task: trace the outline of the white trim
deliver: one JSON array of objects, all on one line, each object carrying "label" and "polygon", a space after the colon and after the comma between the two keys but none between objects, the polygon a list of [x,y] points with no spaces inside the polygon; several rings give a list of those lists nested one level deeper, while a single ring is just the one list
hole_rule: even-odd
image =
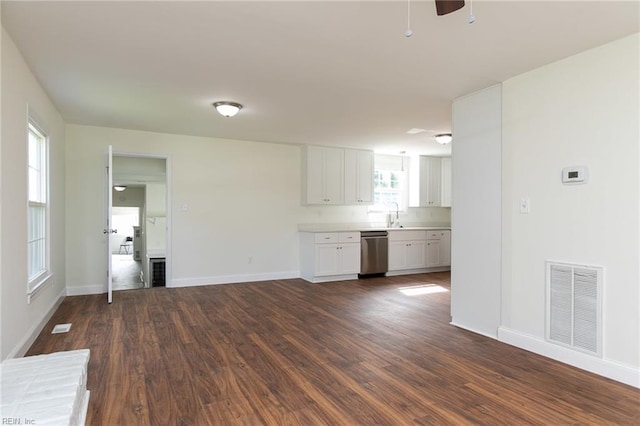
[{"label": "white trim", "polygon": [[[27,304],[30,304],[35,297],[42,289],[46,288],[54,274],[45,271],[30,282],[30,289],[27,293]],[[32,286],[31,284],[35,282]]]},{"label": "white trim", "polygon": [[7,356],[7,359],[23,357],[35,341],[48,322],[52,317],[64,299],[66,292],[64,288],[59,294],[50,308],[39,323],[35,324],[27,333],[26,335]]},{"label": "white trim", "polygon": [[[51,267],[51,202],[50,198],[51,178],[50,150],[51,140],[48,131],[45,130],[46,126],[42,126],[38,114],[27,104],[27,137],[25,146],[27,158],[26,172],[27,186],[27,232],[30,222],[29,223],[30,206],[37,206],[44,207],[45,222],[44,237],[45,248],[44,259],[44,269],[35,277],[27,280],[27,303],[30,304],[31,298],[44,283],[49,279],[52,274]],[[34,201],[30,200],[30,192],[31,186],[29,169],[30,167],[30,137],[31,127],[42,139],[44,147],[43,158],[40,165],[45,170],[40,170],[41,189],[44,193],[44,203],[42,200]],[[29,254],[27,251],[27,262],[29,263]],[[27,247],[29,242],[27,237]]]},{"label": "white trim", "polygon": [[344,274],[342,275],[319,276],[307,277],[300,277],[304,280],[311,283],[320,283],[340,281],[351,280],[358,280],[358,274]]},{"label": "white trim", "polygon": [[458,322],[452,321],[449,324],[462,329],[481,335],[495,340],[499,338],[498,337],[497,333],[494,335],[490,334],[485,331],[481,331],[473,327],[462,324]]},{"label": "white trim", "polygon": [[69,296],[90,295],[97,294],[103,294],[107,293],[106,284],[99,284],[95,285],[66,287],[66,294]]},{"label": "white trim", "polygon": [[301,277],[299,271],[284,271],[280,272],[255,274],[226,275],[222,276],[206,277],[172,279],[170,283],[167,283],[167,287],[174,288],[213,285],[221,284],[244,283],[263,281],[285,279],[292,279]]},{"label": "white trim", "polygon": [[420,268],[416,269],[396,270],[386,272],[384,275],[388,277],[393,276],[406,275],[417,274],[437,272],[445,272],[451,270],[451,266],[443,266],[439,267]]},{"label": "white trim", "polygon": [[501,326],[498,330],[498,340],[511,345],[561,362],[608,378],[640,389],[640,368],[622,364],[612,360],[603,359],[547,342],[543,338],[531,335]]}]

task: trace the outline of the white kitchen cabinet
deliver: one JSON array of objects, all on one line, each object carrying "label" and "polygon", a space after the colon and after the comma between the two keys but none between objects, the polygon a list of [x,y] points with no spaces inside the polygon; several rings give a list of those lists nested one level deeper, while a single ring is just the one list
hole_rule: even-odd
[{"label": "white kitchen cabinet", "polygon": [[389,271],[386,275],[398,275],[410,273],[431,272],[448,270],[450,265],[450,230],[445,229],[441,230],[389,230]]},{"label": "white kitchen cabinet", "polygon": [[342,232],[308,233],[301,233],[301,277],[307,281],[320,282],[347,279],[355,279],[360,271],[360,232]]},{"label": "white kitchen cabinet", "polygon": [[373,183],[374,161],[374,155],[372,151],[361,150],[345,149],[345,163],[344,182],[345,186],[344,193],[344,198],[345,204],[351,204],[364,205],[373,203]]},{"label": "white kitchen cabinet", "polygon": [[441,207],[451,207],[452,203],[452,176],[451,157],[445,157],[441,159]]},{"label": "white kitchen cabinet", "polygon": [[425,266],[425,240],[417,240],[415,241],[395,241],[389,243],[389,271],[393,271],[402,270],[424,268]]},{"label": "white kitchen cabinet", "polygon": [[449,230],[440,230],[436,231],[428,231],[426,247],[426,267],[432,267],[451,266],[451,257],[450,253],[451,249],[451,234]]},{"label": "white kitchen cabinet", "polygon": [[310,146],[305,146],[302,152],[302,204],[344,204],[344,149],[337,148]]},{"label": "white kitchen cabinet", "polygon": [[389,231],[389,271],[396,271],[425,268],[425,264],[426,231],[408,230],[399,230],[397,231]]},{"label": "white kitchen cabinet", "polygon": [[437,157],[421,156],[419,161],[420,166],[419,175],[420,175],[419,206],[424,207],[434,207],[441,206],[441,184],[442,180],[441,171],[441,158]]}]

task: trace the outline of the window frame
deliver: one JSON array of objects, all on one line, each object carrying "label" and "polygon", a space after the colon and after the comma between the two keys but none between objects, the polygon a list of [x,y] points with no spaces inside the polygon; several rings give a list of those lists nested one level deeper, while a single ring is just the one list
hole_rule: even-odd
[{"label": "window frame", "polygon": [[[50,256],[50,169],[49,152],[50,140],[48,135],[33,117],[29,117],[27,125],[27,234],[27,289],[28,301],[47,281],[51,275]],[[42,247],[40,251],[41,260],[37,271],[32,271],[32,258],[31,245],[37,241],[42,241]],[[41,211],[40,225],[42,229],[35,238],[31,238],[35,227],[32,214],[35,208]],[[38,145],[36,153],[37,157],[36,164],[32,161],[34,153],[32,149],[32,135],[36,136]],[[37,178],[37,183],[32,182],[35,174]]]},{"label": "window frame", "polygon": [[409,178],[410,178],[407,158],[403,156],[380,154],[373,154],[376,155],[380,155],[384,157],[397,157],[400,164],[400,168],[388,167],[376,167],[377,161],[374,161],[373,192],[373,203],[368,210],[370,212],[388,213],[392,211],[395,213],[395,207],[391,203],[385,204],[376,203],[376,191],[377,185],[376,172],[389,172],[397,174],[400,178],[400,187],[398,191],[399,196],[398,207],[398,213],[407,213],[409,204]]}]

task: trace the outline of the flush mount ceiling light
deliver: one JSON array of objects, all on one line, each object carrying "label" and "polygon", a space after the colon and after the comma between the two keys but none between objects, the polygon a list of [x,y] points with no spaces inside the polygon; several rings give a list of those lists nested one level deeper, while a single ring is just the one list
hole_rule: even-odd
[{"label": "flush mount ceiling light", "polygon": [[218,113],[219,113],[225,117],[232,117],[236,115],[243,106],[239,103],[227,101],[214,102],[213,105],[216,109]]},{"label": "flush mount ceiling light", "polygon": [[450,133],[442,133],[444,134],[439,134],[435,135],[436,142],[437,142],[444,145],[450,143],[452,140],[452,134]]},{"label": "flush mount ceiling light", "polygon": [[112,187],[115,191],[120,192],[125,191],[127,188],[127,186],[121,185],[116,185]]}]

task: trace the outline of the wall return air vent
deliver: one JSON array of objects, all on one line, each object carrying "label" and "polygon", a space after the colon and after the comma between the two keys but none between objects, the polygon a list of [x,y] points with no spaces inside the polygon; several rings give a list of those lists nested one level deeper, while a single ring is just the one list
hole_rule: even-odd
[{"label": "wall return air vent", "polygon": [[602,283],[603,271],[601,267],[579,265],[546,261],[546,337],[547,341],[600,357],[602,356]]}]

